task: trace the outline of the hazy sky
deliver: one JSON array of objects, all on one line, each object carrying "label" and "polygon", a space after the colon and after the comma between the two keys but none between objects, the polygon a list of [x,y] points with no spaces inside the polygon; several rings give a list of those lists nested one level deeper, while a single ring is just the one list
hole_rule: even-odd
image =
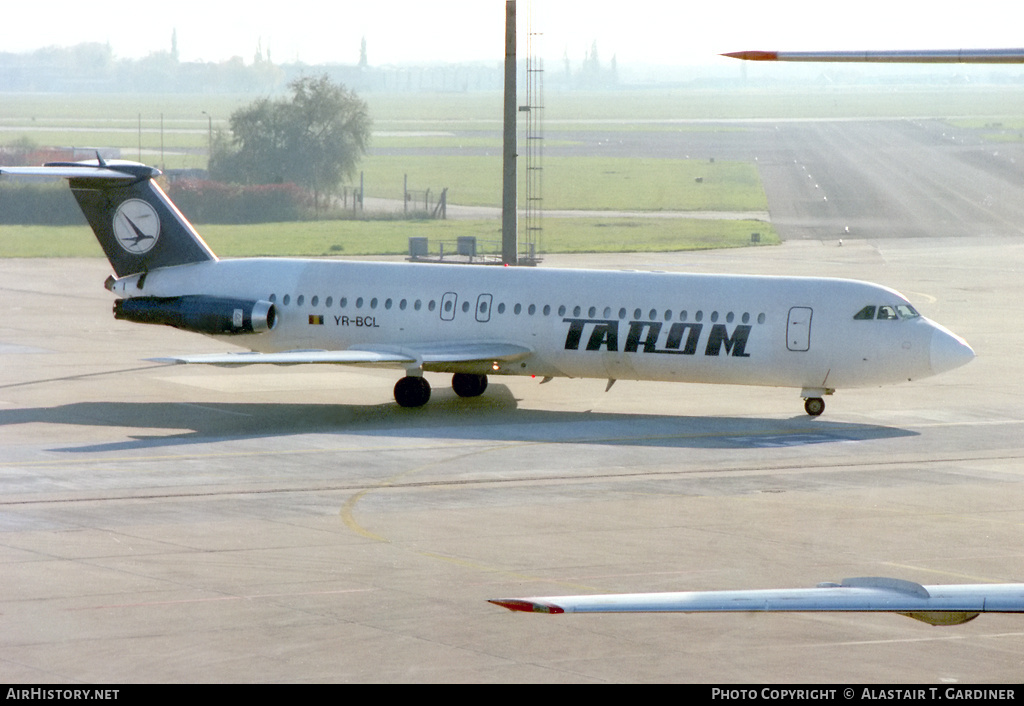
[{"label": "hazy sky", "polygon": [[[370,64],[503,59],[504,0],[437,0],[431,3],[406,0],[291,0],[259,3],[216,0],[171,0],[167,2],[89,3],[78,0],[5,2],[0,10],[0,51],[24,51],[88,41],[109,42],[116,56],[135,58],[170,48],[171,31],[176,29],[181,60],[221,61],[238,55],[250,63],[258,45],[270,50],[274,62],[356,63],[361,39],[366,36]],[[532,4],[532,28],[547,59],[560,60],[566,50],[573,61],[579,61],[595,40],[603,61],[615,54],[619,62],[686,64],[711,62],[718,53],[746,49],[894,49],[1013,47],[1024,45],[1024,4],[1013,0],[976,0],[948,4],[918,0],[860,0],[856,3],[815,0],[711,0],[696,2],[673,0],[531,0],[518,0],[520,43],[524,44],[529,9]]]}]

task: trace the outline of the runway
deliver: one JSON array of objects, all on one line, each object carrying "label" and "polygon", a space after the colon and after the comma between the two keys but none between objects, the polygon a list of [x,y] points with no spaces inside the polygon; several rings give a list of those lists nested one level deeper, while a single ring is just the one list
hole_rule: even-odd
[{"label": "runway", "polygon": [[564,593],[802,587],[852,576],[891,576],[926,583],[1023,582],[1024,387],[1018,369],[1024,245],[1012,237],[912,238],[881,240],[792,240],[779,247],[697,253],[546,257],[545,265],[725,272],[812,274],[869,279],[901,290],[925,314],[964,336],[979,354],[970,365],[936,378],[902,386],[836,393],[821,419],[807,418],[796,390],[619,382],[606,393],[604,381],[495,378],[483,398],[458,400],[438,374],[432,401],[421,410],[400,409],[391,398],[396,372],[299,367],[228,370],[157,365],[145,359],[172,353],[223,351],[219,343],[170,329],[114,321],[103,282],[109,267],[100,260],[0,261],[0,562],[0,679],[8,683],[143,682],[843,682],[940,683],[1019,682],[1024,664],[1024,616],[982,616],[963,627],[935,628],[895,615],[531,615],[510,613],[485,602],[489,598]]},{"label": "runway", "polygon": [[957,127],[942,119],[883,119],[694,121],[651,126],[651,130],[598,129],[580,130],[556,124],[548,129],[545,157],[586,156],[656,159],[665,158],[707,160],[710,174],[715,161],[737,160],[757,164],[768,201],[773,225],[784,239],[892,238],[1024,236],[1024,199],[1020,198],[1024,175],[1024,143],[1019,139],[988,141],[984,136],[996,129]]}]

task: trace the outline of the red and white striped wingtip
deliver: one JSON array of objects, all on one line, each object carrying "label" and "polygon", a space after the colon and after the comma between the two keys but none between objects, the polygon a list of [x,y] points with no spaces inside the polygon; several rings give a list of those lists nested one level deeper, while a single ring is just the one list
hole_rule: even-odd
[{"label": "red and white striped wingtip", "polygon": [[492,599],[487,602],[509,609],[512,611],[541,613],[550,614],[560,614],[565,612],[560,606],[549,603],[544,603],[521,599]]},{"label": "red and white striped wingtip", "polygon": [[980,49],[926,50],[869,50],[847,51],[745,51],[726,53],[721,56],[750,61],[839,62],[894,63],[967,63],[990,64],[1011,64],[1024,63],[1024,49],[1019,48]]},{"label": "red and white striped wingtip", "polygon": [[778,60],[778,52],[774,51],[760,51],[755,50],[751,51],[745,51],[726,53],[722,54],[722,56],[744,60],[753,61],[774,61]]}]

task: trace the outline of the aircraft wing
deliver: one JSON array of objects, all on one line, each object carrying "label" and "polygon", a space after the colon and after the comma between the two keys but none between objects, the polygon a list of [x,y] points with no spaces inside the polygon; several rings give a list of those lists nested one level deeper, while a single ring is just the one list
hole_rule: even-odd
[{"label": "aircraft wing", "polygon": [[532,353],[531,349],[518,345],[506,343],[424,343],[398,346],[354,347],[344,350],[298,350],[273,353],[247,352],[191,355],[150,359],[156,362],[190,364],[207,364],[227,367],[258,364],[287,365],[310,364],[344,364],[392,367],[407,367],[417,365],[436,365],[483,362],[510,362],[523,359]]},{"label": "aircraft wing", "polygon": [[744,51],[727,53],[722,56],[751,61],[840,62],[899,63],[1024,63],[1024,48],[1004,49],[913,50],[823,51],[790,52],[784,51]]},{"label": "aircraft wing", "polygon": [[663,593],[618,594],[495,599],[490,602],[514,611],[546,613],[717,612],[889,612],[901,614],[934,625],[957,625],[973,619],[982,612],[1024,613],[1024,584],[924,585],[899,579],[868,577],[845,579],[841,584],[823,583],[814,588]]}]

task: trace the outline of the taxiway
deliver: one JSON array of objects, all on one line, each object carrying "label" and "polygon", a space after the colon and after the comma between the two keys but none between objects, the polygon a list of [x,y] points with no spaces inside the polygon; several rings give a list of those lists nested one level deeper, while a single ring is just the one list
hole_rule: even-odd
[{"label": "taxiway", "polygon": [[902,290],[920,310],[964,336],[979,354],[972,364],[943,376],[904,386],[838,392],[821,419],[807,418],[795,390],[621,382],[605,393],[603,381],[496,378],[481,399],[459,400],[436,375],[434,399],[423,409],[401,409],[390,396],[397,372],[305,367],[228,370],[159,365],[145,359],[167,354],[224,350],[217,342],[173,330],[114,321],[102,283],[109,270],[104,260],[0,261],[0,553],[0,677],[6,682],[609,682],[1018,682],[1024,665],[1024,616],[985,616],[958,628],[934,628],[894,615],[523,615],[489,605],[486,598],[567,593],[796,587],[852,576],[885,575],[927,583],[1024,582],[1024,391],[1017,360],[1024,343],[1019,308],[1024,298],[1024,243],[1011,237],[790,241],[779,247],[697,253],[546,257],[545,265],[727,272],[814,274],[869,279]]}]

